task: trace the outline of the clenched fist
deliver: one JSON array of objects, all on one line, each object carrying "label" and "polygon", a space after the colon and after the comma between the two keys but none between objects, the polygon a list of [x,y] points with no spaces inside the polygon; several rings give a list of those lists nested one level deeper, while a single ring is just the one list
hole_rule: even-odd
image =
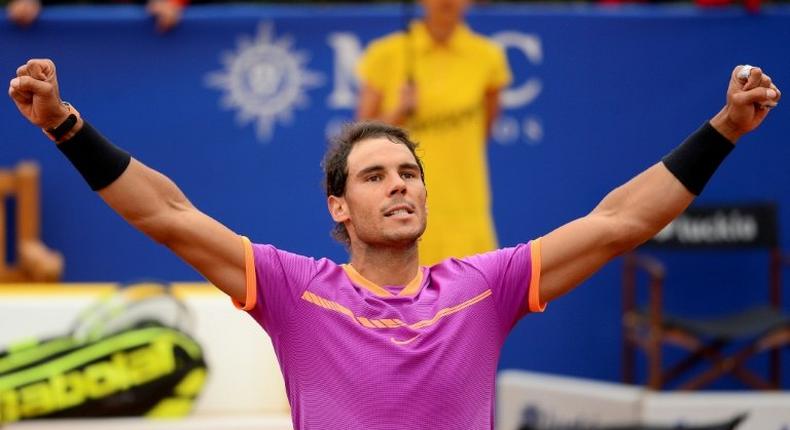
[{"label": "clenched fist", "polygon": [[725,106],[709,123],[734,144],[743,135],[753,130],[759,126],[772,108],[776,107],[781,97],[781,93],[770,77],[757,67],[745,66],[737,66],[732,73],[727,93],[727,102]]},{"label": "clenched fist", "polygon": [[44,129],[54,128],[63,123],[70,113],[69,109],[63,105],[60,96],[57,80],[55,64],[50,59],[32,59],[17,69],[17,76],[10,81],[9,94],[19,110],[32,124]]}]

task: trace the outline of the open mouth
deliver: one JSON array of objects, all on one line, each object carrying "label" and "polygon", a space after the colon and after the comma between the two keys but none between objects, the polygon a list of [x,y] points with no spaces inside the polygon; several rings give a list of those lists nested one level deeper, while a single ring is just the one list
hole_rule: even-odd
[{"label": "open mouth", "polygon": [[386,218],[387,217],[407,215],[413,214],[414,211],[410,208],[406,206],[398,206],[392,208],[383,214]]}]

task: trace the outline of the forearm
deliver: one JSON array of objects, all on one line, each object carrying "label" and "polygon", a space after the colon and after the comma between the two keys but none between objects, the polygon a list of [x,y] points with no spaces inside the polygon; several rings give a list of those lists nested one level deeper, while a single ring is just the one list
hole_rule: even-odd
[{"label": "forearm", "polygon": [[610,192],[589,215],[595,217],[604,217],[612,222],[616,227],[613,231],[616,236],[614,253],[619,254],[635,247],[651,238],[687,208],[695,197],[667,168],[663,163],[659,162],[621,186]]},{"label": "forearm", "polygon": [[660,162],[609,194],[592,213],[606,216],[619,226],[618,235],[623,235],[622,245],[628,250],[648,240],[687,208],[695,196],[700,194],[708,181],[734,147],[733,143],[740,138],[740,134],[722,122],[720,114],[691,134],[687,139]]},{"label": "forearm", "polygon": [[128,167],[119,178],[106,187],[97,192],[107,204],[130,224],[157,242],[167,244],[179,229],[173,227],[177,222],[179,214],[195,209],[183,193],[174,182],[164,175],[136,160],[132,159]]},{"label": "forearm", "polygon": [[163,244],[188,263],[215,285],[240,302],[245,299],[247,283],[247,264],[242,239],[230,229],[193,207],[176,185],[165,176],[131,158],[129,154],[113,145],[91,126],[80,119],[79,114],[73,107],[66,107],[60,99],[54,63],[49,59],[29,61],[17,69],[17,76],[9,82],[9,94],[22,115],[36,126],[44,130],[87,182],[112,208],[131,224],[156,241]]},{"label": "forearm", "polygon": [[194,208],[178,187],[167,177],[134,159],[127,153],[114,145],[80,117],[72,128],[62,139],[58,140],[58,147],[86,180],[92,189],[98,192],[108,205],[133,226],[158,242],[165,243],[175,230],[173,226],[181,212]]},{"label": "forearm", "polygon": [[[105,202],[131,225],[155,241],[167,247],[202,274],[212,283],[239,301],[243,301],[246,293],[245,259],[239,236],[217,221],[201,212],[191,204],[174,182],[162,174],[129,157],[122,171],[116,169],[117,175],[108,177],[104,186],[96,187],[102,181],[88,180]],[[82,151],[89,151],[92,155],[88,160],[101,164],[116,164],[113,156],[105,157],[103,153],[113,154],[113,146],[99,135],[92,135],[98,142],[78,136],[74,143],[84,143]],[[90,167],[81,172],[86,178],[93,178]],[[122,152],[115,152],[116,155],[129,155]]]},{"label": "forearm", "polygon": [[609,193],[588,215],[573,221],[551,232],[542,238],[542,259],[540,296],[541,302],[548,302],[570,291],[598,270],[611,259],[638,246],[652,237],[677,216],[693,201],[694,196],[666,167],[663,163],[659,162]]},{"label": "forearm", "polygon": [[718,130],[706,124],[662,160],[608,194],[590,214],[556,229],[543,238],[543,243],[540,296],[542,301],[549,301],[573,289],[613,258],[638,246],[651,238],[675,218],[682,213],[699,193],[732,148],[732,141]]}]

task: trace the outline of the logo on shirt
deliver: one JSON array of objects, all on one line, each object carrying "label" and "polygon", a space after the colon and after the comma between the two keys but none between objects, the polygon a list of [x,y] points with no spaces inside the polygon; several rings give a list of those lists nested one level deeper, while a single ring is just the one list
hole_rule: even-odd
[{"label": "logo on shirt", "polygon": [[[306,301],[325,309],[348,316],[355,323],[368,329],[390,329],[407,328],[413,331],[419,331],[429,326],[434,325],[444,318],[468,308],[493,295],[492,290],[488,289],[478,295],[454,306],[444,308],[440,310],[431,318],[410,323],[399,319],[393,318],[381,319],[365,317],[353,314],[353,311],[335,301],[329,300],[311,292],[305,291],[301,298]],[[417,339],[421,333],[418,333],[406,339],[397,339],[391,336],[390,340],[394,343],[400,345],[405,345],[410,343]]]},{"label": "logo on shirt", "polygon": [[262,22],[254,39],[244,36],[240,38],[235,51],[222,53],[221,61],[224,66],[223,70],[210,73],[206,78],[206,82],[209,87],[220,89],[225,93],[220,102],[225,109],[237,111],[237,120],[241,127],[255,121],[257,138],[262,141],[269,141],[272,137],[275,123],[289,123],[295,107],[305,108],[309,103],[307,90],[320,86],[324,81],[323,74],[309,70],[306,66],[310,58],[305,52],[293,50],[293,38],[285,36],[275,39],[273,25]]}]

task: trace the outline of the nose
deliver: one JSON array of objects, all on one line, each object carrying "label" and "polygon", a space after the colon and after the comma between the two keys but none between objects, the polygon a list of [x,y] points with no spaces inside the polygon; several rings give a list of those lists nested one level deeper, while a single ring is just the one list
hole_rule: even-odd
[{"label": "nose", "polygon": [[405,180],[398,174],[392,176],[395,178],[391,181],[389,189],[389,196],[395,195],[399,193],[401,194],[405,194],[407,188]]}]

